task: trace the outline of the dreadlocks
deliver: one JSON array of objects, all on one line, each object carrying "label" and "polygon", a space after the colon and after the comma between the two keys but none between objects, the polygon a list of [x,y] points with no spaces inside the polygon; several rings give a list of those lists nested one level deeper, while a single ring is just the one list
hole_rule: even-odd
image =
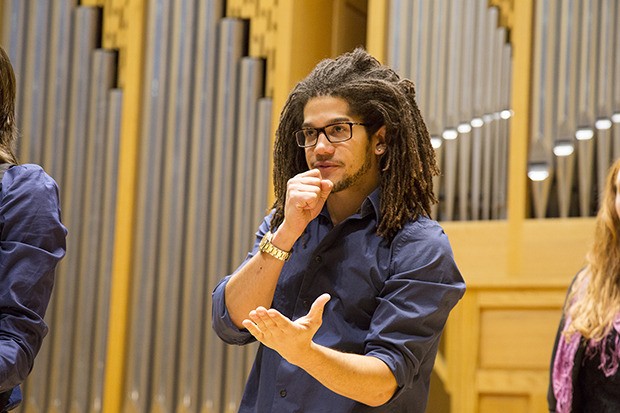
[{"label": "dreadlocks", "polygon": [[17,129],[15,125],[15,108],[16,86],[16,81],[14,72],[8,56],[2,47],[0,47],[0,163],[9,163],[18,164],[14,151],[14,147],[17,136]]},{"label": "dreadlocks", "polygon": [[381,126],[386,125],[386,136],[387,152],[380,158],[381,218],[376,232],[381,236],[391,239],[405,223],[422,215],[430,216],[430,206],[438,201],[433,194],[432,178],[439,173],[427,128],[415,101],[415,91],[413,83],[407,79],[402,79],[391,69],[382,65],[360,47],[335,59],[326,59],[320,62],[308,76],[296,85],[286,102],[281,115],[274,148],[274,171],[275,211],[271,226],[274,231],[283,222],[287,183],[290,178],[308,169],[303,148],[297,147],[293,134],[304,121],[303,112],[306,104],[312,97],[329,96],[341,98],[348,102],[352,116],[358,116],[363,120],[368,136],[372,136]]}]

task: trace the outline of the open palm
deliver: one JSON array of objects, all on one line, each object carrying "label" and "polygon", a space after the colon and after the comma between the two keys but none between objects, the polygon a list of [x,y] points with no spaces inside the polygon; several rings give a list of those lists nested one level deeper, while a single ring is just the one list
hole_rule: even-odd
[{"label": "open palm", "polygon": [[308,314],[293,321],[276,310],[259,307],[249,313],[249,318],[244,320],[243,324],[256,339],[266,346],[276,351],[284,358],[293,364],[307,352],[311,344],[312,339],[322,323],[323,309],[330,298],[329,294],[323,294],[314,301]]}]

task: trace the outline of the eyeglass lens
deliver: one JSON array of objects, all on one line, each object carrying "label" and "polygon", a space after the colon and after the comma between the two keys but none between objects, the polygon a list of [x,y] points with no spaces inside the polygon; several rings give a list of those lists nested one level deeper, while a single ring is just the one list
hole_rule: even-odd
[{"label": "eyeglass lens", "polygon": [[352,125],[349,123],[342,123],[338,124],[329,125],[323,128],[307,128],[297,131],[296,134],[297,143],[301,146],[314,146],[318,140],[318,137],[321,132],[324,132],[330,142],[334,143],[344,141],[350,139],[352,136]]}]

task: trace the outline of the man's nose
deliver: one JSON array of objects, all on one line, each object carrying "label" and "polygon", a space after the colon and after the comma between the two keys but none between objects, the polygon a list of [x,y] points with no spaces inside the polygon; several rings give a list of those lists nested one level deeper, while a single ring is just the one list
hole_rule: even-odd
[{"label": "man's nose", "polygon": [[326,135],[325,131],[319,131],[317,137],[317,142],[315,146],[315,151],[324,152],[329,151],[329,152],[333,151],[333,145],[329,140]]}]

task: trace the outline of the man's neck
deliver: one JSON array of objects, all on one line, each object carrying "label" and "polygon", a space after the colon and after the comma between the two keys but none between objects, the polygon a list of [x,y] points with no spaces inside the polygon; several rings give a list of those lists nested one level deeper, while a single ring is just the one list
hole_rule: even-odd
[{"label": "man's neck", "polygon": [[334,226],[341,222],[350,216],[358,212],[363,202],[366,198],[374,189],[367,192],[357,191],[352,188],[347,189],[336,193],[331,193],[326,201],[327,205],[327,208]]}]

